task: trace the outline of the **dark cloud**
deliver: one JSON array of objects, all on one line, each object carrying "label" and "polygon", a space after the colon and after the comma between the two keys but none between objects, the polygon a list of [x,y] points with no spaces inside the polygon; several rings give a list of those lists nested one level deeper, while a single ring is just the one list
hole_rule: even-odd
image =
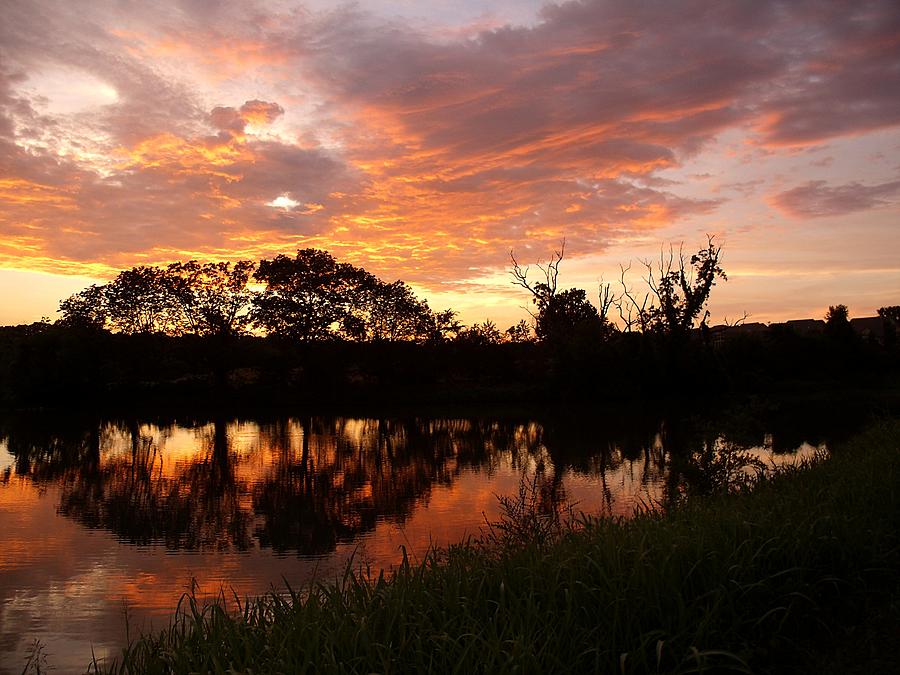
[{"label": "dark cloud", "polygon": [[896,124],[900,121],[900,88],[888,86],[900,66],[900,7],[894,2],[825,3],[735,2],[640,3],[571,2],[544,9],[544,22],[532,28],[506,28],[483,33],[477,40],[436,46],[425,37],[393,26],[378,25],[357,13],[337,13],[317,29],[317,56],[321,77],[341,95],[368,107],[393,110],[406,126],[434,145],[468,151],[494,147],[501,151],[560,129],[603,128],[607,135],[654,139],[676,149],[688,149],[725,126],[758,119],[767,139],[776,143],[803,142]]},{"label": "dark cloud", "polygon": [[858,133],[900,124],[900,87],[896,86],[900,69],[900,4],[892,0],[870,0],[866,2],[843,3],[800,2],[787,4],[784,9],[789,30],[773,31],[780,49],[791,56],[789,65],[769,91],[761,92],[762,128],[769,143],[807,144],[831,137]]},{"label": "dark cloud", "polygon": [[866,185],[856,182],[835,186],[828,185],[826,181],[812,181],[774,196],[773,203],[787,214],[797,218],[813,218],[842,215],[886,206],[896,202],[895,198],[900,194],[900,181],[896,181],[874,185]]},{"label": "dark cloud", "polygon": [[243,133],[246,126],[246,121],[241,115],[238,110],[233,107],[224,107],[220,106],[213,109],[210,114],[210,122],[216,129],[236,133]]},{"label": "dark cloud", "polygon": [[765,179],[754,179],[751,180],[724,184],[714,190],[718,193],[721,191],[733,191],[738,193],[745,197],[751,196],[757,193],[761,187],[766,183]]},{"label": "dark cloud", "polygon": [[115,27],[122,19],[103,2],[89,8],[36,0],[32,2],[10,2],[4,8],[4,19],[0,24],[0,62],[14,63],[29,76],[60,72],[60,77],[89,75],[109,85],[116,92],[117,102],[93,111],[82,122],[82,132],[90,129],[122,144],[129,144],[149,135],[164,132],[180,134],[194,132],[206,115],[189,84],[168,78],[128,49],[129,45],[115,34]]}]

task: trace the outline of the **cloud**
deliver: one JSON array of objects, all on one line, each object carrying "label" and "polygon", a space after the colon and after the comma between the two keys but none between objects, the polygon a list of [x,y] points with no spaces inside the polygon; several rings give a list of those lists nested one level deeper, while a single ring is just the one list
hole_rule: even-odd
[{"label": "cloud", "polygon": [[[298,239],[319,235],[340,206],[342,195],[359,191],[355,172],[322,148],[306,148],[242,134],[223,135],[156,133],[129,144],[113,144],[103,162],[84,161],[76,154],[62,157],[53,147],[20,144],[41,138],[21,130],[42,121],[27,100],[16,97],[12,89],[22,78],[0,72],[0,162],[4,169],[0,183],[0,263],[11,267],[29,259],[31,268],[72,270],[77,262],[103,267],[126,267],[142,261],[157,262],[203,254],[214,256],[254,255],[293,246]],[[283,111],[278,104],[253,100],[236,109],[244,123],[275,120]],[[287,192],[301,197],[305,208],[288,212],[268,206],[273,199]]]},{"label": "cloud", "polygon": [[276,103],[257,100],[246,101],[241,107],[240,112],[242,117],[249,124],[271,124],[279,117],[284,114],[284,109]]},{"label": "cloud", "polygon": [[835,186],[829,186],[826,181],[819,180],[810,182],[792,189],[779,193],[773,197],[773,203],[784,212],[792,217],[806,219],[842,215],[886,206],[896,203],[895,197],[900,194],[900,180],[874,185],[866,185],[856,182]]},{"label": "cloud", "polygon": [[[548,250],[566,236],[572,253],[595,253],[613,241],[714,212],[723,200],[669,180],[659,172],[684,166],[727,130],[770,154],[900,124],[900,93],[885,84],[897,79],[900,7],[891,1],[834,2],[569,2],[547,5],[531,25],[514,26],[492,19],[480,33],[381,17],[352,5],[319,14],[296,5],[231,0],[132,4],[126,13],[113,1],[79,5],[35,0],[9,3],[0,31],[0,166],[6,179],[0,211],[0,260],[122,265],[149,258],[250,255],[305,245],[321,245],[392,275],[422,282],[466,278],[500,264],[511,246]],[[870,208],[893,198],[892,184],[831,186],[811,182],[775,197],[778,208],[802,217]],[[115,96],[85,98],[85,108],[61,115],[44,83],[68,75]],[[750,195],[757,184],[745,181],[727,187]],[[302,207],[276,208],[269,205],[283,196]]]},{"label": "cloud", "polygon": [[769,92],[761,92],[761,128],[767,142],[774,144],[808,144],[836,136],[857,134],[900,124],[900,88],[889,84],[896,81],[900,62],[900,5],[890,0],[872,0],[853,4],[808,2],[792,3],[786,17],[791,30],[775,33],[779,49],[786,53],[800,49]]},{"label": "cloud", "polygon": [[276,103],[257,100],[246,101],[238,110],[232,107],[216,107],[209,114],[210,123],[219,130],[243,134],[247,125],[251,124],[259,126],[271,124],[279,117],[284,114],[284,109]]}]

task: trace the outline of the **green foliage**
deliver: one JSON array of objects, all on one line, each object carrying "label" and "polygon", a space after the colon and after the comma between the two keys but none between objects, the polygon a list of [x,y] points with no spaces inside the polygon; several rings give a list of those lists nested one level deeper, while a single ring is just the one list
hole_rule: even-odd
[{"label": "green foliage", "polygon": [[699,449],[693,451],[686,457],[674,457],[673,475],[681,475],[679,499],[718,494],[725,494],[750,490],[763,478],[768,467],[752,453],[732,443],[719,439],[712,439],[702,443]]},{"label": "green foliage", "polygon": [[500,516],[497,522],[487,522],[487,530],[482,543],[491,552],[502,555],[508,555],[526,547],[549,547],[558,543],[564,535],[576,531],[578,524],[571,507],[564,507],[564,495],[561,483],[555,475],[549,478],[539,469],[530,480],[522,476],[517,493],[510,495],[499,495]]}]

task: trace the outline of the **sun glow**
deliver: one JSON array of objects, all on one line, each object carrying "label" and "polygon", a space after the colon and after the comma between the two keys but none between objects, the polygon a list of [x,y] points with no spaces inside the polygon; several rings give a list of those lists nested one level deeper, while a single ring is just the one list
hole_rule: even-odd
[{"label": "sun glow", "polygon": [[34,95],[47,112],[54,114],[72,114],[96,108],[100,106],[115,104],[119,99],[119,93],[113,86],[99,78],[80,69],[68,68],[55,68],[30,75],[24,87],[25,92]]},{"label": "sun glow", "polygon": [[282,209],[286,211],[291,211],[301,204],[299,202],[293,199],[287,194],[283,194],[266,204],[269,206],[275,208]]}]

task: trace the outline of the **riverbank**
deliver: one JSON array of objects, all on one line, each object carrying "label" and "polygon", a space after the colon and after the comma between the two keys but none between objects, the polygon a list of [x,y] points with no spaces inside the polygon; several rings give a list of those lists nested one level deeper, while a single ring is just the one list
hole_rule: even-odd
[{"label": "riverbank", "polygon": [[763,398],[856,390],[900,391],[900,352],[894,347],[860,339],[841,341],[825,336],[806,336],[780,332],[718,344],[701,340],[675,341],[656,334],[620,334],[610,340],[589,342],[476,344],[453,342],[417,344],[406,342],[298,342],[249,336],[221,339],[195,336],[129,335],[83,331],[45,324],[0,328],[0,408],[10,411],[37,410],[132,412],[175,408],[181,414],[201,403],[211,410],[284,407],[354,407],[407,406],[544,409],[548,407],[655,407],[686,401],[699,410],[751,396]]},{"label": "riverbank", "polygon": [[[811,672],[836,643],[845,651],[855,628],[865,631],[865,612],[873,607],[891,617],[900,571],[900,421],[878,423],[833,451],[832,458],[800,469],[785,469],[751,491],[689,500],[666,516],[650,512],[631,520],[588,520],[579,531],[530,538],[517,529],[510,539],[498,528],[493,539],[463,543],[371,582],[350,571],[336,583],[295,590],[289,598],[273,594],[238,607],[227,603],[202,609],[184,599],[179,617],[169,630],[135,641],[117,663],[99,665],[102,672],[339,672],[496,672],[517,669],[529,672],[697,672],[697,668],[742,672]],[[885,672],[884,660],[896,653],[896,644],[887,642],[875,650],[837,656],[858,666],[858,672]],[[524,510],[508,526],[541,524]]]}]

